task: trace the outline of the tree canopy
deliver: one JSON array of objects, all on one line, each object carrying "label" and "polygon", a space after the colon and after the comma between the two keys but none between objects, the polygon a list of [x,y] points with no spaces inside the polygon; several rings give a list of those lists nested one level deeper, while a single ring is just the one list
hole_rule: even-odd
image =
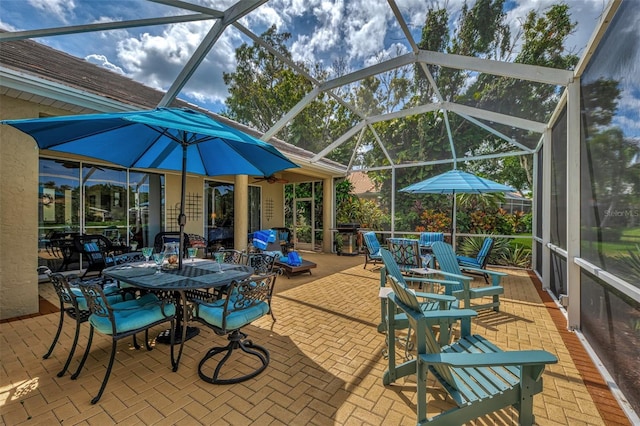
[{"label": "tree canopy", "polygon": [[[426,67],[436,83],[434,87],[419,65],[401,67],[337,89],[335,93],[353,108],[348,108],[327,93],[322,93],[283,128],[277,136],[290,143],[318,153],[363,119],[353,111],[366,116],[391,112],[426,104],[438,99],[544,122],[548,120],[558,100],[561,87],[433,65]],[[541,14],[532,10],[522,24],[521,32],[511,35],[504,8],[505,0],[478,0],[471,5],[464,3],[455,23],[445,8],[427,8],[418,48],[426,50],[570,70],[577,63],[578,57],[565,51],[564,43],[575,27],[566,4],[553,5]],[[231,118],[265,132],[313,89],[313,83],[283,63],[276,56],[254,43],[242,45],[236,52],[238,63],[236,71],[223,76],[230,92],[225,113]],[[450,159],[453,154],[449,141],[448,130],[453,135],[455,154],[460,159],[485,153],[507,153],[515,149],[509,143],[458,115],[441,111],[433,111],[380,122],[372,125],[395,164],[423,161]],[[532,188],[531,155],[506,159],[502,158],[480,163],[458,163],[459,167],[512,186],[523,192]],[[374,134],[368,130],[362,135],[356,163],[363,166],[388,165],[388,161]],[[398,168],[396,175],[396,189],[453,168],[451,163],[431,166]],[[320,64],[295,64],[320,82],[349,72],[339,61],[326,69]],[[291,34],[279,32],[272,26],[261,37],[281,54],[291,59],[286,43]],[[497,130],[524,145],[534,147],[540,135],[496,125]],[[330,154],[330,158],[347,165],[351,160],[359,134]],[[390,200],[391,182],[389,170],[370,174],[382,184],[383,201]],[[396,200],[397,210],[408,211],[415,199],[408,196]],[[389,59],[381,52],[379,61]]]}]

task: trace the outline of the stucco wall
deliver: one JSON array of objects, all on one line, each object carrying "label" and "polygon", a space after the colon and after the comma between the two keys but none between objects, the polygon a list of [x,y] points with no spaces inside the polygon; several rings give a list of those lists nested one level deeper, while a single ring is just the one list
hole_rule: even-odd
[{"label": "stucco wall", "polygon": [[[191,208],[186,207],[187,219],[185,227],[185,232],[203,236],[204,228],[204,202],[203,198],[204,186],[204,178],[201,176],[188,176],[186,184],[186,194],[192,195],[192,203],[196,200],[195,196],[198,196],[199,207],[192,204]],[[177,220],[173,219],[169,212],[171,208],[179,209],[181,198],[181,175],[176,173],[165,173],[165,188],[166,206],[165,204],[166,229],[178,229]],[[190,203],[187,198],[187,205]]]},{"label": "stucco wall", "polygon": [[[262,198],[261,203],[262,209],[261,213],[262,217],[262,228],[267,229],[274,227],[281,227],[284,223],[284,190],[282,185],[278,184],[270,184],[262,184]],[[271,214],[271,218],[267,217],[267,203],[271,203],[273,207]]]},{"label": "stucco wall", "polygon": [[[38,312],[38,288],[37,265],[38,234],[38,149],[32,138],[8,126],[0,126],[0,202],[0,320]],[[0,96],[0,119],[30,118],[39,117],[40,113],[55,114],[64,114],[64,111],[39,106],[32,103]]]}]

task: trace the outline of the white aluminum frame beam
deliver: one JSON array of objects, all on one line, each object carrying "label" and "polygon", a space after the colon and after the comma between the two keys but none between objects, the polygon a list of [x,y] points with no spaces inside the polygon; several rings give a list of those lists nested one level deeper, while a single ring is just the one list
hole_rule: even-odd
[{"label": "white aluminum frame beam", "polygon": [[367,122],[363,120],[353,126],[350,130],[345,133],[335,141],[325,148],[319,153],[310,159],[311,163],[319,161],[321,159],[334,149],[341,145],[363,128],[367,123]]},{"label": "white aluminum frame beam", "polygon": [[105,31],[128,28],[151,26],[206,20],[212,19],[212,15],[200,14],[191,14],[189,15],[183,15],[155,18],[91,24],[59,27],[44,29],[20,31],[4,33],[0,33],[0,42],[13,41],[54,36],[75,34],[88,32]]},{"label": "white aluminum frame beam", "polygon": [[485,120],[507,125],[539,133],[543,133],[547,125],[543,123],[499,113],[459,104],[445,101],[443,104],[443,108],[449,111],[455,112],[460,114],[464,114]]},{"label": "white aluminum frame beam", "polygon": [[189,59],[161,100],[158,105],[160,107],[169,105],[177,96],[208,53],[213,47],[220,36],[227,26],[240,19],[267,1],[268,0],[247,0],[236,3],[224,12],[224,16],[218,20],[216,22]]},{"label": "white aluminum frame beam", "polygon": [[449,68],[474,71],[494,75],[548,84],[563,86],[567,86],[573,79],[573,71],[523,64],[492,60],[453,54],[421,50],[417,55],[417,61]]},{"label": "white aluminum frame beam", "polygon": [[581,153],[580,78],[578,77],[568,86],[567,107],[566,171],[566,219],[567,278],[569,299],[568,316],[568,328],[573,329],[580,329],[581,294],[580,275],[580,267],[573,261],[581,256],[580,244],[581,240],[580,225],[581,202],[580,179]]},{"label": "white aluminum frame beam", "polygon": [[179,0],[146,0],[151,2],[165,5],[178,8],[179,9],[188,10],[205,14],[209,15],[215,18],[223,18],[225,12],[208,7],[199,5]]},{"label": "white aluminum frame beam", "polygon": [[474,124],[489,132],[511,144],[517,147],[526,151],[530,151],[531,153],[535,152],[533,149],[529,148],[513,139],[513,138],[507,136],[495,129],[487,125],[472,117],[462,113],[457,114]]},{"label": "white aluminum frame beam", "polygon": [[[432,160],[430,161],[395,164],[387,166],[383,166],[365,167],[360,170],[365,171],[374,171],[391,169],[427,166],[453,163],[453,159]],[[513,152],[508,152],[475,156],[464,157],[457,159],[461,162],[479,161],[480,160],[509,157],[516,156],[527,155],[531,152],[519,151],[511,151]]]},{"label": "white aluminum frame beam", "polygon": [[310,103],[321,93],[317,86],[315,87],[305,96],[266,132],[265,132],[261,138],[261,140],[266,141],[270,139],[279,131],[291,120],[296,116]]}]

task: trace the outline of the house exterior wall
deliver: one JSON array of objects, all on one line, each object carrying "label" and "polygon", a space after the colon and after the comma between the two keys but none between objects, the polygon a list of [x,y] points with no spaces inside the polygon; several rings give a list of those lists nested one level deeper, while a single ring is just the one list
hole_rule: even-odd
[{"label": "house exterior wall", "polygon": [[[187,176],[186,191],[187,196],[185,210],[187,217],[187,221],[185,227],[185,233],[189,233],[204,236],[204,200],[203,196],[204,192],[204,177],[200,176]],[[171,215],[171,209],[175,211],[179,210],[181,199],[181,175],[178,173],[165,173],[165,219],[165,228],[168,230],[178,230],[177,218],[177,214]]]},{"label": "house exterior wall", "polygon": [[[275,227],[281,227],[284,223],[284,192],[283,185],[277,184],[262,184],[262,196],[261,205],[262,229],[269,229]],[[272,207],[270,214],[267,214],[267,210],[269,203]]]},{"label": "house exterior wall", "polygon": [[[37,313],[39,309],[38,294],[37,256],[32,255],[38,251],[38,149],[32,138],[17,130],[8,126],[0,126],[0,209],[0,319]],[[66,111],[0,95],[0,119],[36,118],[42,114],[53,115],[66,115]]]}]

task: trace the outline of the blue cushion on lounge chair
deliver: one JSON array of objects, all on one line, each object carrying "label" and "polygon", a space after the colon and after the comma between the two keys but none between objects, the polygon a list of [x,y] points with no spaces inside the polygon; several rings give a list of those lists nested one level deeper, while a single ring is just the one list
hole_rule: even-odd
[{"label": "blue cushion on lounge chair", "polygon": [[459,263],[465,263],[475,267],[480,267],[482,266],[478,263],[476,258],[475,258],[464,256],[457,255],[457,259]]},{"label": "blue cushion on lounge chair", "polygon": [[300,266],[302,263],[302,259],[298,252],[294,251],[288,253],[288,258],[287,263],[292,266]]},{"label": "blue cushion on lounge chair", "polygon": [[419,245],[422,247],[430,248],[433,243],[437,241],[444,241],[444,234],[440,232],[422,232],[419,237]]},{"label": "blue cushion on lounge chair", "polygon": [[[116,332],[121,333],[142,328],[147,324],[160,320],[165,317],[175,315],[175,306],[172,304],[165,304],[163,313],[162,303],[156,295],[149,293],[140,298],[112,304],[113,311],[116,325]],[[104,334],[111,335],[113,332],[112,324],[109,318],[92,314],[89,320],[91,324],[95,329]]]},{"label": "blue cushion on lounge chair", "polygon": [[[253,245],[257,248],[264,251],[267,247],[269,242],[275,241],[275,236],[273,236],[271,232],[265,230],[261,230],[253,233]],[[273,241],[269,240],[273,239]]]}]

